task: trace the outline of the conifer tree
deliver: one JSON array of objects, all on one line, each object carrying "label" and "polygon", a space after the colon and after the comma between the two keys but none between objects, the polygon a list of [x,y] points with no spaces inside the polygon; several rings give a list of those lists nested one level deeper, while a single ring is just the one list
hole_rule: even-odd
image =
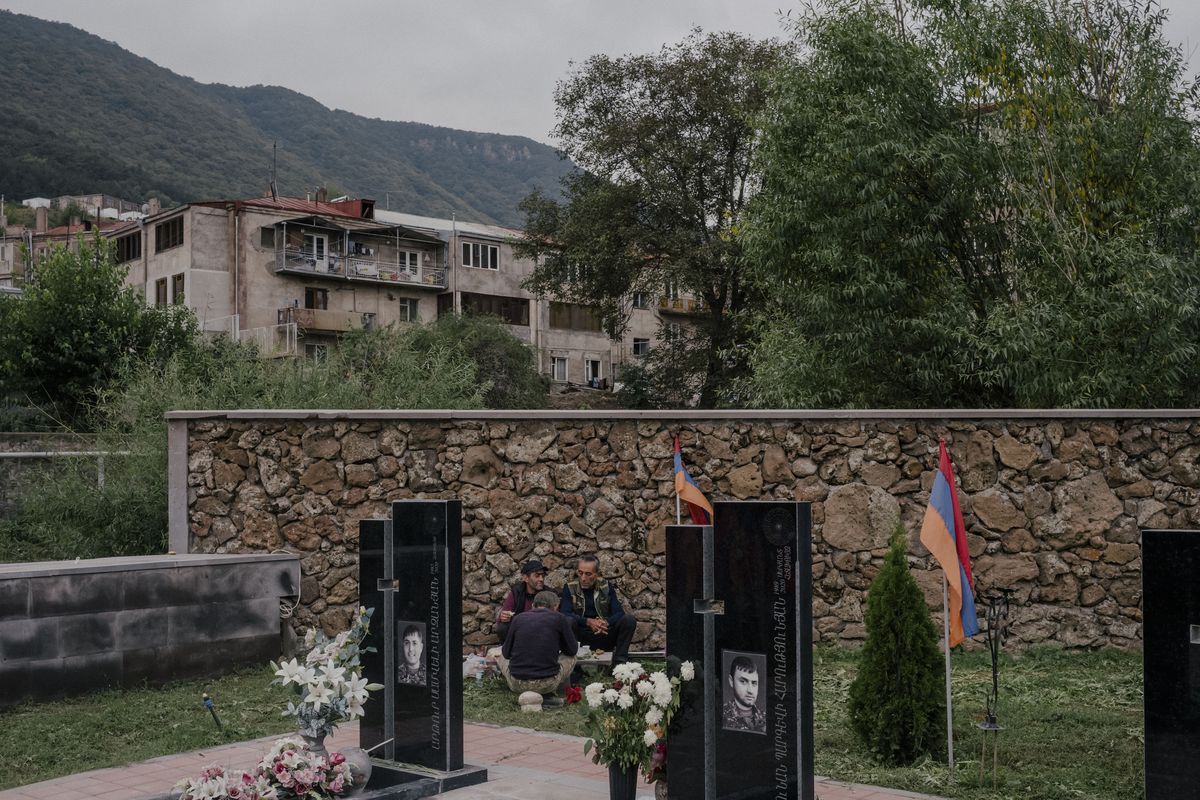
[{"label": "conifer tree", "polygon": [[897,520],[883,567],[874,580],[869,591],[866,616],[867,639],[861,653],[858,673],[849,690],[849,710],[853,728],[862,741],[885,761],[891,763],[911,763],[921,756],[937,752],[944,742],[944,709],[937,632],[927,608],[921,591],[909,570],[906,557],[906,537],[903,525]]}]

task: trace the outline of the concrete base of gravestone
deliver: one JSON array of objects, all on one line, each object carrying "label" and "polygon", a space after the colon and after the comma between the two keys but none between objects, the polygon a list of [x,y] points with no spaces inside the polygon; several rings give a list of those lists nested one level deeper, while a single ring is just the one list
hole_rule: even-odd
[{"label": "concrete base of gravestone", "polygon": [[409,764],[401,768],[394,762],[372,759],[372,773],[365,791],[356,797],[360,800],[416,800],[437,795],[457,789],[488,782],[487,768],[467,765],[461,769],[446,772],[422,769]]},{"label": "concrete base of gravestone", "polygon": [[518,701],[522,712],[534,713],[542,711],[543,699],[542,695],[536,692],[528,691],[520,694]]}]

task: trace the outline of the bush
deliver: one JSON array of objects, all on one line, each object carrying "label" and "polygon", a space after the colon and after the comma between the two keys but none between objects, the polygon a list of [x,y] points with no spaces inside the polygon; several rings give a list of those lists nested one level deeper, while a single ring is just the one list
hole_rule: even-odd
[{"label": "bush", "polygon": [[165,412],[176,409],[285,408],[481,408],[488,383],[478,380],[475,366],[458,341],[414,327],[350,333],[324,362],[260,358],[253,348],[225,343],[202,345],[158,363],[149,359],[127,364],[110,390],[101,393],[93,418],[96,450],[125,454],[106,457],[104,486],[98,485],[95,459],[63,459],[41,469],[24,471],[18,493],[18,513],[0,523],[0,562],[165,553],[167,541],[167,465]]},{"label": "bush", "polygon": [[903,525],[897,521],[883,567],[871,585],[865,619],[867,638],[861,654],[859,671],[849,690],[849,712],[853,728],[862,741],[887,763],[908,765],[923,755],[936,753],[945,740],[945,707],[937,632],[926,607],[922,592],[909,571],[906,554],[907,542]]},{"label": "bush", "polygon": [[9,403],[40,406],[47,416],[67,426],[77,426],[84,421],[99,393],[113,384],[130,358],[163,362],[178,350],[189,350],[195,341],[197,327],[193,315],[182,307],[147,307],[140,292],[124,284],[127,268],[116,262],[114,243],[94,234],[90,239],[81,236],[75,251],[56,245],[36,269],[33,283],[25,287],[22,297],[5,299],[0,305],[0,395]]}]

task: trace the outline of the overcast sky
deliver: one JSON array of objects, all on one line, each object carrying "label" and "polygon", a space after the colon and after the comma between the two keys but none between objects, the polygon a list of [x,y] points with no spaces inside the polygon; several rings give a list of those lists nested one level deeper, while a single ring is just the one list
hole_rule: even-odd
[{"label": "overcast sky", "polygon": [[[707,31],[733,30],[759,37],[780,36],[779,10],[799,6],[784,0],[344,0],[340,2],[301,0],[205,0],[198,2],[127,0],[0,0],[0,8],[75,25],[178,73],[203,81],[243,86],[258,84],[280,85],[304,93],[326,105],[371,117],[420,122],[469,130],[524,135],[549,144],[554,121],[553,88],[574,63],[600,52],[615,55],[650,52],[681,39],[696,25]],[[1171,11],[1166,33],[1190,55],[1192,65],[1200,65],[1200,0],[1167,0],[1162,4]]]}]

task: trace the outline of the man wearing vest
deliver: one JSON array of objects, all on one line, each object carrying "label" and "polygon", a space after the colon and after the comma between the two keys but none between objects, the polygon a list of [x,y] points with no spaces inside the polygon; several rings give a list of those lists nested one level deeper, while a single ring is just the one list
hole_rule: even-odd
[{"label": "man wearing vest", "polygon": [[545,588],[546,569],[538,559],[527,561],[521,568],[521,580],[512,584],[498,612],[494,628],[502,644],[505,642],[512,620],[516,615],[532,609],[535,595]]},{"label": "man wearing vest", "polygon": [[598,576],[599,561],[595,555],[588,554],[579,557],[577,567],[577,580],[569,582],[563,587],[559,611],[571,620],[579,642],[592,648],[612,651],[612,665],[627,662],[629,648],[636,629],[636,620],[624,611],[613,584]]}]

